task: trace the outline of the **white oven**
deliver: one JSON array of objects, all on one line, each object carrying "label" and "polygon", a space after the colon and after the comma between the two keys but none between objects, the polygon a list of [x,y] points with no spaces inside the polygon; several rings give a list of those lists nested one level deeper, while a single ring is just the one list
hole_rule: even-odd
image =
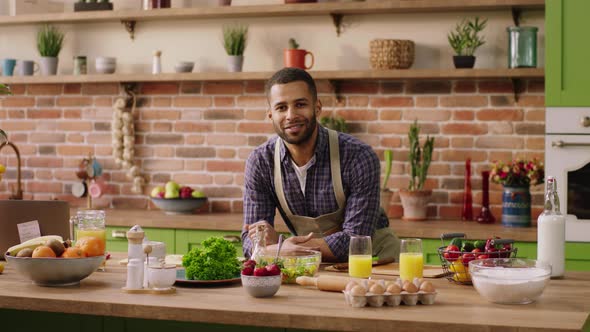
[{"label": "white oven", "polygon": [[546,113],[545,161],[546,175],[552,175],[556,177],[562,213],[567,214],[566,225],[566,241],[583,242],[590,242],[590,107],[568,108],[547,108]]}]

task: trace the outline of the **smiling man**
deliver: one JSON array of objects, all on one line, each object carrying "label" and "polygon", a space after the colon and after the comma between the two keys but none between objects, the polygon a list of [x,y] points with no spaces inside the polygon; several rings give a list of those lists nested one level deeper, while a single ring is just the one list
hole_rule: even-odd
[{"label": "smiling man", "polygon": [[321,250],[324,261],[347,261],[350,235],[372,235],[373,254],[383,258],[397,258],[399,254],[399,241],[389,227],[388,219],[379,206],[380,162],[371,147],[352,136],[327,129],[317,124],[322,108],[313,79],[306,71],[295,68],[284,68],[274,74],[266,84],[266,92],[269,104],[268,116],[277,135],[254,150],[247,160],[245,174],[243,245],[245,256],[251,256],[252,240],[257,225],[266,225],[266,244],[272,248],[277,245],[278,235],[274,228],[275,211],[277,207],[293,236],[284,241],[283,248],[300,248]]}]

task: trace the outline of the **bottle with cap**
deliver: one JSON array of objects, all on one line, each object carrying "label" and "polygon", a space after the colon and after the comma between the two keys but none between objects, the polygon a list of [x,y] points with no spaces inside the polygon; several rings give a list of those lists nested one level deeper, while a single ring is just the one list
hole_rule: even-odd
[{"label": "bottle with cap", "polygon": [[128,262],[127,267],[127,272],[126,289],[143,289],[143,273],[144,275],[143,266],[143,260],[135,258],[131,258]]},{"label": "bottle with cap", "polygon": [[143,280],[145,255],[142,244],[145,234],[139,225],[135,225],[126,233],[128,241],[128,247],[127,284],[127,288],[132,289],[141,289],[143,285]]},{"label": "bottle with cap", "polygon": [[544,209],[543,213],[539,216],[537,223],[538,234],[537,239],[537,260],[551,264],[551,277],[556,278],[563,277],[565,270],[565,216],[561,214],[559,200],[558,196],[556,179],[552,176],[547,177]]}]

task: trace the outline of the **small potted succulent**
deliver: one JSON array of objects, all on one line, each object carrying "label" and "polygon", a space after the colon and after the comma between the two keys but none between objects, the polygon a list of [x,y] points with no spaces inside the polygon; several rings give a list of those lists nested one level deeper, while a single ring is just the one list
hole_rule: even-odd
[{"label": "small potted succulent", "polygon": [[475,63],[475,58],[474,54],[477,49],[485,43],[484,37],[478,34],[486,27],[487,19],[480,20],[478,16],[474,20],[464,19],[460,23],[456,25],[455,30],[448,33],[448,40],[455,53],[453,57],[455,68],[473,68]]},{"label": "small potted succulent", "polygon": [[[314,64],[314,57],[313,53],[303,49],[299,49],[299,45],[294,38],[289,38],[289,48],[284,50],[284,67],[293,67],[302,69],[307,70],[312,68]],[[305,59],[308,54],[311,56],[311,63],[309,67],[305,67]]]},{"label": "small potted succulent", "polygon": [[432,158],[432,154],[434,146],[434,137],[427,137],[422,147],[420,147],[419,138],[420,127],[418,125],[416,120],[411,126],[408,134],[410,149],[409,153],[410,171],[410,180],[408,188],[399,190],[403,208],[403,220],[418,221],[426,220],[427,216],[427,206],[431,199],[432,191],[424,189],[424,185],[427,177],[428,171]]},{"label": "small potted succulent", "polygon": [[74,5],[74,10],[75,12],[82,11],[86,11],[107,10],[113,10],[113,4],[108,0],[78,0]]},{"label": "small potted succulent", "polygon": [[58,66],[58,56],[62,48],[64,37],[64,33],[54,26],[46,25],[40,29],[37,34],[37,47],[40,54],[41,55],[40,68],[42,75],[56,75]]},{"label": "small potted succulent", "polygon": [[223,26],[223,45],[229,57],[228,60],[228,71],[233,72],[241,72],[243,65],[243,54],[247,44],[248,26],[235,25],[237,26]]}]

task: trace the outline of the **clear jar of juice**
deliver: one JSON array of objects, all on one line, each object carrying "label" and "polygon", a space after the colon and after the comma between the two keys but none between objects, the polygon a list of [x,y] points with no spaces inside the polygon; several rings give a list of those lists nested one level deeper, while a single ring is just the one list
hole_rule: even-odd
[{"label": "clear jar of juice", "polygon": [[[96,243],[90,243],[87,249],[93,251],[84,253],[91,256],[103,255],[105,254],[106,246],[105,214],[104,210],[80,210],[73,219],[75,227],[75,243],[78,244],[79,240],[86,237],[92,237],[98,239],[98,246],[94,245]],[[104,271],[104,261],[101,266]],[[92,241],[97,241],[93,239]]]}]

